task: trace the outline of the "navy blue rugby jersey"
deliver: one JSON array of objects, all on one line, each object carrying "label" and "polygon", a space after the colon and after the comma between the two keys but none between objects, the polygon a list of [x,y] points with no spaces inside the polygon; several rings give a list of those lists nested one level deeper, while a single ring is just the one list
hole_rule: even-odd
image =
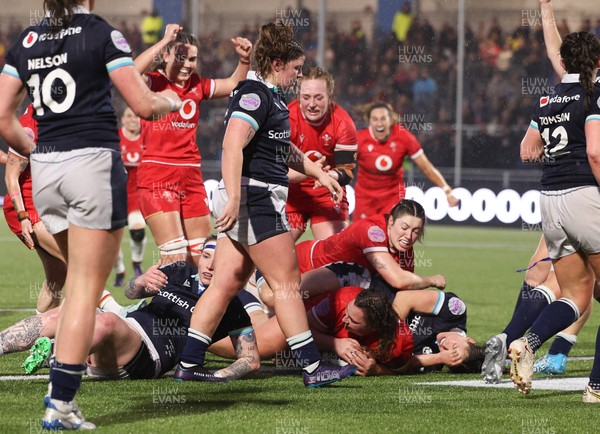
[{"label": "navy blue rugby jersey", "polygon": [[439,291],[439,296],[438,301],[434,310],[431,314],[422,314],[411,311],[405,322],[409,327],[413,334],[414,344],[413,354],[419,355],[424,354],[439,353],[439,348],[436,341],[436,337],[438,333],[450,331],[462,331],[466,333],[467,311],[465,304],[455,293]]},{"label": "navy blue rugby jersey", "polygon": [[544,143],[544,151],[545,155],[541,177],[542,190],[559,190],[582,186],[598,185],[589,164],[586,151],[585,128],[585,122],[590,119],[600,119],[600,86],[596,83],[596,90],[591,99],[588,113],[584,113],[584,105],[585,93],[579,82],[579,74],[565,74],[561,83],[556,86],[554,94],[541,97],[534,110],[530,126],[539,131]]},{"label": "navy blue rugby jersey", "polygon": [[107,147],[119,151],[119,140],[116,115],[111,104],[111,84],[108,73],[122,66],[133,65],[131,50],[122,34],[97,15],[86,13],[79,9],[68,27],[53,35],[44,19],[38,25],[30,27],[24,31],[7,55],[3,73],[19,78],[27,88],[34,107],[34,116],[39,126],[39,136],[36,152],[48,152],[65,151],[90,147]]},{"label": "navy blue rugby jersey", "polygon": [[[198,268],[186,262],[176,262],[164,266],[159,269],[168,277],[168,284],[153,297],[149,304],[128,314],[128,317],[139,318],[139,323],[144,324],[145,315],[149,313],[161,319],[175,319],[175,322],[163,322],[177,327],[189,327],[193,311],[197,301],[203,293],[196,278]],[[234,297],[230,303],[213,337],[215,341],[227,336],[229,333],[252,326],[250,319],[238,297]]]},{"label": "navy blue rugby jersey", "polygon": [[287,175],[288,169],[287,163],[290,150],[290,129],[289,112],[286,105],[274,87],[269,87],[263,82],[256,80],[244,80],[233,90],[225,118],[225,125],[232,118],[238,118],[247,121],[255,131],[255,135],[243,151],[243,159],[242,176],[269,183],[288,186],[289,182]]}]

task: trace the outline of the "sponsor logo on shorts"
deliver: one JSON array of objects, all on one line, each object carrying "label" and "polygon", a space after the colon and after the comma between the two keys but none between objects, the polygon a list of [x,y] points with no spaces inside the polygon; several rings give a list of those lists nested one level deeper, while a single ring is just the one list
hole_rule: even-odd
[{"label": "sponsor logo on shorts", "polygon": [[260,107],[261,103],[261,99],[257,94],[253,93],[248,93],[250,94],[245,94],[241,96],[239,106],[249,111],[255,111]]},{"label": "sponsor logo on shorts", "polygon": [[453,315],[461,315],[466,311],[466,307],[463,301],[456,297],[452,297],[448,302],[448,306],[450,311]]},{"label": "sponsor logo on shorts", "polygon": [[126,53],[131,53],[131,49],[127,41],[122,34],[122,33],[117,30],[113,30],[111,33],[111,38],[116,48]]},{"label": "sponsor logo on shorts", "polygon": [[386,236],[384,230],[378,226],[371,226],[368,230],[367,234],[368,234],[369,241],[370,240],[374,242],[383,242],[386,240]]}]

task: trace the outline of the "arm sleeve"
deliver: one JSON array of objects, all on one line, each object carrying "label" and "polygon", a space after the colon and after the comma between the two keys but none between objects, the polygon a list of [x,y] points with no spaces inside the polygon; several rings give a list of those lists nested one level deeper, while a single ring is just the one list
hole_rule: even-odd
[{"label": "arm sleeve", "polygon": [[364,254],[375,252],[388,252],[388,242],[385,229],[371,220],[365,219],[354,224],[359,226],[356,235],[356,241],[360,246]]},{"label": "arm sleeve", "polygon": [[596,90],[592,96],[588,114],[586,118],[586,122],[590,120],[600,120],[600,91],[597,90],[598,84],[597,82],[596,86]]},{"label": "arm sleeve", "polygon": [[417,158],[419,156],[423,153],[422,146],[414,135],[408,131],[404,129],[404,135],[405,135],[404,139],[407,152],[411,159]]},{"label": "arm sleeve", "polygon": [[540,103],[535,105],[529,126],[537,131],[539,131],[539,117],[540,113],[539,112],[539,108],[543,103],[543,99],[548,97],[541,97],[540,99]]},{"label": "arm sleeve", "polygon": [[128,43],[122,34],[117,30],[107,25],[104,31],[108,34],[105,37],[104,56],[104,60],[107,70],[109,73],[121,67],[126,66],[134,65],[131,54],[131,49]]},{"label": "arm sleeve", "polygon": [[320,325],[326,329],[331,329],[335,321],[335,314],[332,303],[332,293],[319,302],[317,305],[312,308],[312,312],[314,317]]},{"label": "arm sleeve", "polygon": [[199,88],[203,97],[203,99],[211,99],[213,96],[215,88],[215,80],[208,78],[200,77],[200,81],[197,87]]},{"label": "arm sleeve", "polygon": [[8,52],[5,58],[5,64],[3,68],[2,73],[12,76],[16,78],[21,79],[17,69],[17,53],[18,45],[14,45]]},{"label": "arm sleeve", "polygon": [[[334,150],[337,158],[337,151],[347,151],[354,154],[357,150],[357,135],[354,123],[348,114],[340,108],[337,109],[340,114],[340,122],[338,126],[338,135]],[[336,157],[336,164],[343,164],[348,162],[338,161]]]},{"label": "arm sleeve", "polygon": [[226,119],[226,124],[232,118],[236,118],[244,120],[250,124],[256,132],[266,120],[269,112],[270,101],[268,96],[262,90],[254,88],[248,88],[242,87],[231,99],[228,111],[229,115]]}]

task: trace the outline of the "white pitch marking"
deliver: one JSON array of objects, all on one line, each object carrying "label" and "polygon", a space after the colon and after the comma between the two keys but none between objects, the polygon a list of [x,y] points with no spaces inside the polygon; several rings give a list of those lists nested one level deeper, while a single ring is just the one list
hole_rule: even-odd
[{"label": "white pitch marking", "polygon": [[31,308],[2,308],[1,310],[0,308],[0,313],[11,312],[35,312],[35,309]]},{"label": "white pitch marking", "polygon": [[47,375],[12,375],[0,376],[0,381],[18,381],[31,380],[46,379],[46,381],[49,377],[48,373]]},{"label": "white pitch marking", "polygon": [[[569,377],[555,378],[548,377],[544,378],[534,378],[532,384],[532,390],[551,390],[574,391],[583,391],[587,385],[589,380],[587,377]],[[514,384],[509,379],[505,379],[497,384],[490,384],[486,383],[482,380],[465,380],[453,381],[431,382],[420,382],[415,384],[421,385],[434,386],[447,386],[470,387],[493,388],[506,388],[504,389],[514,388]]]}]

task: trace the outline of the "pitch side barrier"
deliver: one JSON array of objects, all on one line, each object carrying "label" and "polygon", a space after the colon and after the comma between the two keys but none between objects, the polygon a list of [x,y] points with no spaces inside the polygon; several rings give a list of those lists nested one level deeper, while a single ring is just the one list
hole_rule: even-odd
[{"label": "pitch side barrier", "polygon": [[[429,221],[447,224],[509,226],[526,230],[541,230],[541,222],[539,204],[539,190],[524,188],[518,190],[507,188],[498,188],[473,185],[462,187],[454,188],[453,194],[460,199],[460,205],[452,208],[448,206],[445,193],[438,187],[422,188],[418,186],[407,186],[406,197],[417,201],[424,206]],[[218,184],[218,179],[205,179],[205,185],[211,206],[212,208],[212,195]],[[351,186],[346,186],[350,213],[354,210],[355,203],[354,190]]]}]

